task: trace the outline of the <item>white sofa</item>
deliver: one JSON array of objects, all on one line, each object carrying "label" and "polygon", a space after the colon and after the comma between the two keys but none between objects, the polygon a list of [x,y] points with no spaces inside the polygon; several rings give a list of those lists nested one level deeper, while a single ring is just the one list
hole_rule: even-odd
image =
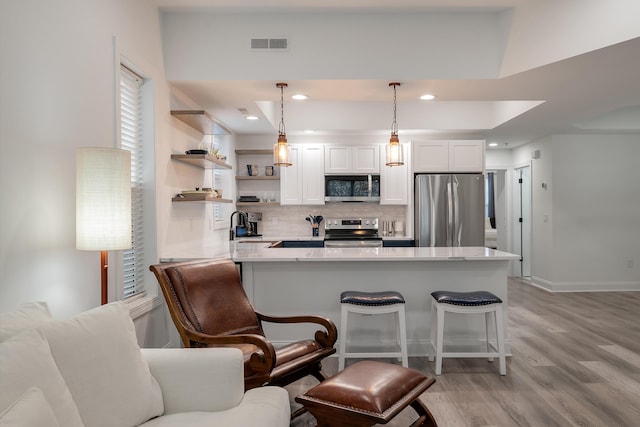
[{"label": "white sofa", "polygon": [[139,349],[134,328],[126,303],[118,302],[99,307],[80,314],[69,320],[52,320],[45,303],[24,304],[14,311],[0,314],[0,426],[43,427],[116,426],[175,427],[216,426],[289,426],[290,410],[288,393],[281,387],[265,387],[244,391],[242,354],[239,350],[229,348],[207,349]]}]

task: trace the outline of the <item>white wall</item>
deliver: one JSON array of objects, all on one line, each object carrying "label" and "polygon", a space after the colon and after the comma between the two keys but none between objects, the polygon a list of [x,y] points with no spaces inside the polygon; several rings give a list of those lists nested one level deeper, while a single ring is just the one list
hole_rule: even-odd
[{"label": "white wall", "polygon": [[[197,80],[368,79],[490,78],[498,75],[502,44],[496,42],[504,35],[497,13],[458,14],[438,13],[377,13],[368,14],[334,13],[305,14],[285,13],[277,14],[178,12],[173,11],[163,15],[163,31],[168,78],[172,80]],[[250,50],[250,38],[284,38],[290,39],[288,52],[256,52]],[[402,65],[388,59],[396,55],[402,59]]]},{"label": "white wall", "polygon": [[[554,264],[552,277],[557,286],[569,289],[580,284],[624,289],[628,287],[640,288],[640,188],[640,169],[637,164],[640,157],[640,136],[636,135],[567,135],[553,137],[553,212],[555,217],[553,221],[553,250]],[[628,267],[629,261],[633,261],[634,267]]]},{"label": "white wall", "polygon": [[[100,304],[99,253],[75,250],[75,148],[83,146],[116,146],[115,88],[116,50],[127,57],[152,81],[155,104],[155,120],[154,131],[157,145],[162,147],[170,120],[168,113],[169,95],[164,76],[159,17],[152,0],[111,0],[61,1],[27,0],[0,3],[2,69],[0,80],[0,150],[0,193],[2,197],[0,216],[0,310],[8,310],[23,302],[35,300],[47,301],[55,318],[67,317]],[[139,335],[161,345],[166,338],[166,325],[161,325],[163,337],[156,331],[140,330]],[[149,288],[155,292],[155,282],[148,281]],[[146,248],[154,254],[155,243]]]},{"label": "white wall", "polygon": [[[513,150],[513,164],[518,165],[530,160],[532,169],[532,280],[547,288],[561,291],[569,290],[640,289],[640,268],[637,263],[640,256],[640,173],[636,163],[640,156],[640,135],[556,135]],[[531,160],[531,152],[540,149],[540,158]]]}]

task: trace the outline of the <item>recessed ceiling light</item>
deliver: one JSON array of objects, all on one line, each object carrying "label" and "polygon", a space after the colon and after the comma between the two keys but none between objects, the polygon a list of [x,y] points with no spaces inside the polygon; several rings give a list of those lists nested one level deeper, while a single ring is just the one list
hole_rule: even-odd
[{"label": "recessed ceiling light", "polygon": [[292,95],[292,99],[297,100],[305,100],[309,97],[303,94],[294,94],[296,95]]},{"label": "recessed ceiling light", "polygon": [[487,145],[490,147],[497,147],[498,145],[498,143],[494,142],[492,142]]},{"label": "recessed ceiling light", "polygon": [[436,98],[436,96],[432,94],[424,94],[420,96],[419,99],[424,100],[432,100]]},{"label": "recessed ceiling light", "polygon": [[258,116],[252,115],[248,115],[244,117],[248,120],[258,120],[259,118]]},{"label": "recessed ceiling light", "polygon": [[304,133],[307,134],[311,134],[315,133],[315,130],[304,130]]}]

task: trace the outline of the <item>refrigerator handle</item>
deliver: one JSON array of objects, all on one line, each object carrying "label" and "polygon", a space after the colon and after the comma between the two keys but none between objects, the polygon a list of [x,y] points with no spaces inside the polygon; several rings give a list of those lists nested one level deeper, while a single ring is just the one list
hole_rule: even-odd
[{"label": "refrigerator handle", "polygon": [[453,211],[453,224],[451,229],[452,231],[452,239],[451,246],[458,247],[461,243],[461,227],[460,220],[458,187],[458,183],[454,178],[452,184],[451,182],[452,187]]},{"label": "refrigerator handle", "polygon": [[454,195],[453,185],[451,181],[447,181],[447,229],[446,242],[449,247],[453,246],[454,234],[455,231],[454,226],[454,212],[453,193]]}]

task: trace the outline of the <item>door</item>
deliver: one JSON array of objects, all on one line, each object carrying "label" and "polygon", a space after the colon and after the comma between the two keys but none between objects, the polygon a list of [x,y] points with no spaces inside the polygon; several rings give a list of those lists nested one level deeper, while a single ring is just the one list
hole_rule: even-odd
[{"label": "door", "polygon": [[516,222],[514,228],[514,252],[521,256],[520,274],[524,277],[531,276],[530,264],[531,248],[531,181],[530,166],[515,169],[516,181],[516,195],[515,200],[516,204],[514,209]]},{"label": "door", "polygon": [[443,247],[448,246],[448,229],[450,224],[453,206],[448,202],[447,192],[447,188],[449,184],[450,175],[430,174],[416,175],[415,182],[415,211],[414,213],[416,246],[436,246]]},{"label": "door", "polygon": [[452,216],[452,225],[450,246],[484,246],[484,176],[481,174],[456,174],[451,176],[450,185],[450,189],[453,209]]}]

